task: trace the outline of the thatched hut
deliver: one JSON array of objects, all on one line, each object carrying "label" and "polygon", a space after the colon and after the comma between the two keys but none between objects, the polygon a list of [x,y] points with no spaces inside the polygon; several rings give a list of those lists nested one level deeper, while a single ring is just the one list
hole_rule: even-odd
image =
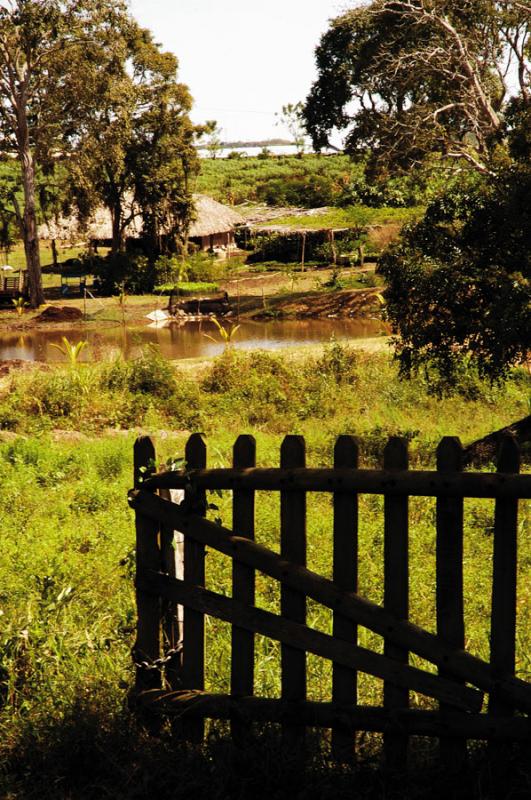
[{"label": "thatched hut", "polygon": [[190,226],[189,235],[190,241],[194,243],[202,250],[229,250],[236,247],[234,235],[235,227],[245,223],[244,218],[234,210],[205,195],[195,194],[194,199],[196,212],[195,219]]},{"label": "thatched hut", "polygon": [[[202,250],[219,252],[228,251],[235,248],[234,230],[237,225],[244,224],[244,218],[234,210],[205,195],[194,194],[195,212],[189,231],[189,239]],[[90,220],[82,228],[76,214],[39,227],[39,238],[54,240],[63,243],[77,243],[87,239],[95,245],[110,246],[112,239],[112,224],[109,210],[100,206],[93,214]],[[141,214],[131,213],[132,220],[126,231],[126,239],[137,239],[141,237],[143,227]]]}]

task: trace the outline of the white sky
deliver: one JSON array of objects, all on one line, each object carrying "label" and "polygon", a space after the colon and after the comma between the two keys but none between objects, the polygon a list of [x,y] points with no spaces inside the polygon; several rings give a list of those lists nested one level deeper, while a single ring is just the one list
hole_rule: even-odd
[{"label": "white sky", "polygon": [[179,79],[188,85],[194,98],[193,120],[198,123],[215,118],[221,127],[223,140],[246,140],[289,136],[287,131],[276,123],[275,112],[280,112],[282,105],[305,99],[315,77],[314,50],[331,19],[355,3],[341,0],[206,0],[130,0],[131,11],[141,25],[150,29],[163,48],[176,54],[180,62]]}]

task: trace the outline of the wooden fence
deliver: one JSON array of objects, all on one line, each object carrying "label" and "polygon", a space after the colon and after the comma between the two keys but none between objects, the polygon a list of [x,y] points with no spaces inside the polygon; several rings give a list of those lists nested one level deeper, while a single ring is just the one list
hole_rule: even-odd
[{"label": "wooden fence", "polygon": [[[530,740],[531,684],[515,676],[518,503],[531,497],[531,474],[520,474],[520,453],[512,436],[503,439],[496,473],[463,472],[463,451],[458,440],[445,437],[438,446],[436,471],[409,471],[407,441],[394,437],[385,446],[383,470],[358,469],[358,446],[354,438],[342,435],[335,445],[333,469],[311,469],[305,467],[305,443],[301,436],[286,436],[281,448],[279,469],[257,469],[254,438],[243,435],[235,442],[233,468],[207,469],[206,447],[200,435],[193,435],[186,446],[186,470],[149,474],[156,457],[152,440],[143,436],[135,444],[135,487],[128,498],[136,513],[138,630],[133,655],[137,666],[136,695],[141,707],[179,716],[181,734],[191,741],[202,741],[205,718],[230,719],[233,738],[242,740],[252,722],[278,722],[291,745],[303,744],[306,726],[331,728],[333,753],[342,760],[352,757],[355,731],[383,732],[385,761],[392,769],[404,768],[410,735],[438,737],[441,759],[455,770],[465,761],[468,739],[489,739],[494,759],[510,741]],[[463,600],[463,498],[495,498],[489,664],[466,651]],[[408,621],[408,500],[410,496],[436,497],[436,635]],[[381,607],[358,594],[358,494],[384,495],[384,601]],[[318,575],[306,566],[306,493],[323,491],[333,495],[333,581]],[[232,623],[230,695],[219,695],[205,692],[205,614]],[[281,642],[281,698],[271,699],[254,696],[255,633]],[[280,555],[255,542],[255,491],[280,492]],[[331,702],[306,701],[306,652],[334,662]],[[213,548],[232,559],[232,598],[205,588],[205,547]],[[231,490],[233,499],[232,531],[206,519],[206,490]],[[281,582],[281,614],[273,614],[255,606],[255,571]],[[357,701],[357,674],[361,671],[383,680],[383,706],[360,706]],[[306,626],[306,598],[311,598],[334,612],[332,636]],[[383,636],[383,652],[375,652],[357,644],[357,625]],[[411,690],[438,700],[438,711],[409,708]],[[411,666],[408,653],[416,654],[437,667],[437,672]],[[183,546],[174,544],[176,530],[184,537]],[[180,504],[175,503],[175,490],[183,490]],[[482,711],[485,693],[489,694],[487,711]]]}]

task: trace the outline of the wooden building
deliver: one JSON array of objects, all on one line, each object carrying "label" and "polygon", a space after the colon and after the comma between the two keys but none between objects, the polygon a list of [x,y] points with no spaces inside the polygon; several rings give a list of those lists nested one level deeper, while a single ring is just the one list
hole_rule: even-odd
[{"label": "wooden building", "polygon": [[245,222],[242,216],[232,209],[205,195],[195,194],[194,198],[196,210],[196,217],[190,226],[189,235],[189,240],[198,246],[200,250],[221,253],[236,249],[234,234],[235,227]]}]

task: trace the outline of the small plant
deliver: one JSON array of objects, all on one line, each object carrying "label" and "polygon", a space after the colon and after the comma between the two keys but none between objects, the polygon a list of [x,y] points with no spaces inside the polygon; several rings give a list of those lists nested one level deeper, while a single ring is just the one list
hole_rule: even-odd
[{"label": "small plant", "polygon": [[[240,325],[229,324],[229,328],[225,328],[216,318],[212,318],[212,321],[218,330],[221,342],[225,344],[225,349],[230,349],[232,346],[232,341],[236,333],[240,327]],[[220,341],[208,334],[203,334],[204,336],[217,344]]]},{"label": "small plant", "polygon": [[52,343],[52,347],[60,351],[68,360],[71,367],[77,367],[79,360],[79,356],[88,344],[87,340],[81,340],[74,344],[66,337],[64,335],[62,338],[63,345]]},{"label": "small plant", "polygon": [[12,298],[12,302],[16,311],[19,316],[21,316],[28,304],[21,296],[17,298]]}]

